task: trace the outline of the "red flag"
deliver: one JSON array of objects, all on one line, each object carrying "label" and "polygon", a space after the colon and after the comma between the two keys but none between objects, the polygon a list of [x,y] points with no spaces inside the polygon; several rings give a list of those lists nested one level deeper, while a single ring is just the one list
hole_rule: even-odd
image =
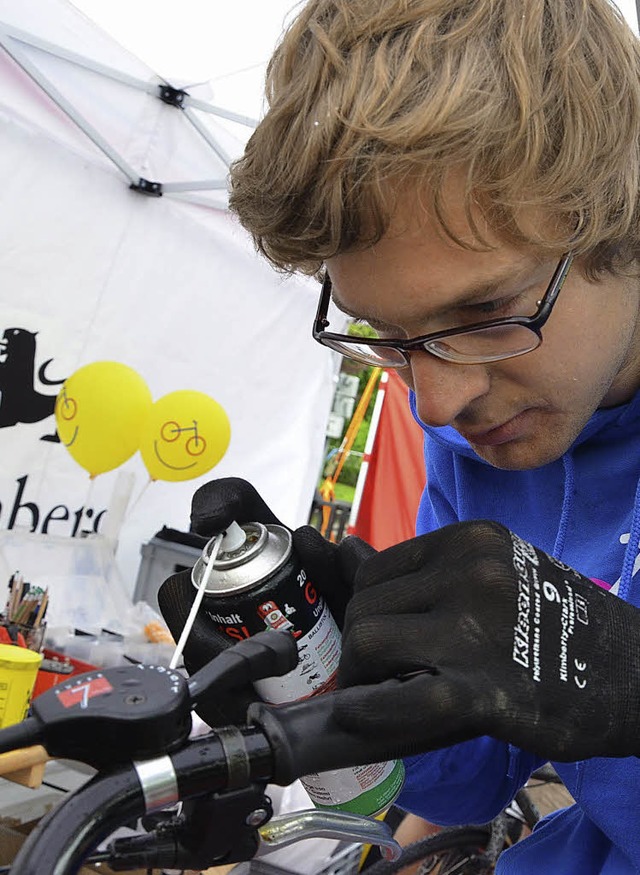
[{"label": "red flag", "polygon": [[[426,479],[423,451],[423,431],[413,418],[409,407],[407,387],[395,371],[387,371],[382,376],[376,407],[372,420],[368,441],[354,501],[349,533],[358,535],[377,549],[383,549],[414,536],[417,510]],[[359,503],[356,497],[362,489]]]}]

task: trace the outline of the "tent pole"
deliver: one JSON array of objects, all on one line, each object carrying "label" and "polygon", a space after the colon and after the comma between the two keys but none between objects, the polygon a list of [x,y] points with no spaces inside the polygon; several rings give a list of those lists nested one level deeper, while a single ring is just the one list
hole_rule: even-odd
[{"label": "tent pole", "polygon": [[123,158],[114,151],[108,143],[37,68],[29,60],[11,37],[3,39],[2,31],[0,31],[0,43],[17,64],[22,68],[51,99],[94,143],[121,171],[132,183],[136,183],[139,177]]},{"label": "tent pole", "polygon": [[354,534],[360,505],[368,472],[369,465],[386,393],[386,385],[388,381],[388,372],[383,370],[381,375],[371,420],[364,449],[363,458],[359,471],[347,526],[347,535]]},{"label": "tent pole", "polygon": [[200,135],[223,161],[228,165],[230,162],[230,158],[214,139],[193,113],[187,109],[182,110],[187,119]]},{"label": "tent pole", "polygon": [[0,33],[20,43],[28,45],[41,51],[85,69],[99,74],[105,77],[153,95],[157,92],[157,85],[153,83],[142,80],[90,59],[57,45],[0,22]]},{"label": "tent pole", "polygon": [[251,128],[257,127],[258,121],[250,117],[233,112],[192,97],[187,91],[183,106],[189,107],[215,115]]}]

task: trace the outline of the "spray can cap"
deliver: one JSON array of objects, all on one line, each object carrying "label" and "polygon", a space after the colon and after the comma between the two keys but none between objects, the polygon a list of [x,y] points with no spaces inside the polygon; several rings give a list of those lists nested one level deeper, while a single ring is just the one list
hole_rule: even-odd
[{"label": "spray can cap", "polygon": [[291,554],[292,548],[292,539],[290,531],[283,526],[252,522],[239,525],[240,535],[235,531],[235,523],[227,531],[231,533],[232,543],[228,545],[226,534],[223,538],[220,550],[209,569],[213,548],[219,536],[212,538],[205,546],[191,573],[192,584],[198,589],[205,574],[209,577],[205,589],[208,595],[222,595],[240,592],[254,588],[258,582],[266,579],[284,565]]}]

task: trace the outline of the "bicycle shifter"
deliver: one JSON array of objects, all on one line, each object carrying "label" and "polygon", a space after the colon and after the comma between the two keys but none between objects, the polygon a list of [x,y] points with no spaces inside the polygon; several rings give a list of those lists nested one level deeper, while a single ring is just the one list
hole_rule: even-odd
[{"label": "bicycle shifter", "polygon": [[30,717],[18,724],[0,732],[0,752],[39,743],[44,745],[50,757],[62,757],[80,761],[99,769],[172,752],[186,742],[191,728],[191,710],[205,696],[219,694],[235,687],[269,676],[284,674],[295,666],[297,659],[296,643],[289,633],[270,630],[234,645],[188,679],[174,669],[153,665],[121,666],[93,671],[72,677],[37,697],[32,704]]}]

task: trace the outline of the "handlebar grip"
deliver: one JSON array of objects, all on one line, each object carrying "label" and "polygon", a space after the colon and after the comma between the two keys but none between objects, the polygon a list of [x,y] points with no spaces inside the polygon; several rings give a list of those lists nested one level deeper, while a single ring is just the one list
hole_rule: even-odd
[{"label": "handlebar grip", "polygon": [[349,731],[339,725],[334,716],[335,703],[342,692],[336,691],[281,705],[273,705],[262,702],[254,702],[248,707],[247,722],[258,726],[264,733],[272,749],[274,759],[273,782],[286,786],[299,778],[313,773],[384,761],[398,756],[398,752],[388,739],[360,735]]}]

